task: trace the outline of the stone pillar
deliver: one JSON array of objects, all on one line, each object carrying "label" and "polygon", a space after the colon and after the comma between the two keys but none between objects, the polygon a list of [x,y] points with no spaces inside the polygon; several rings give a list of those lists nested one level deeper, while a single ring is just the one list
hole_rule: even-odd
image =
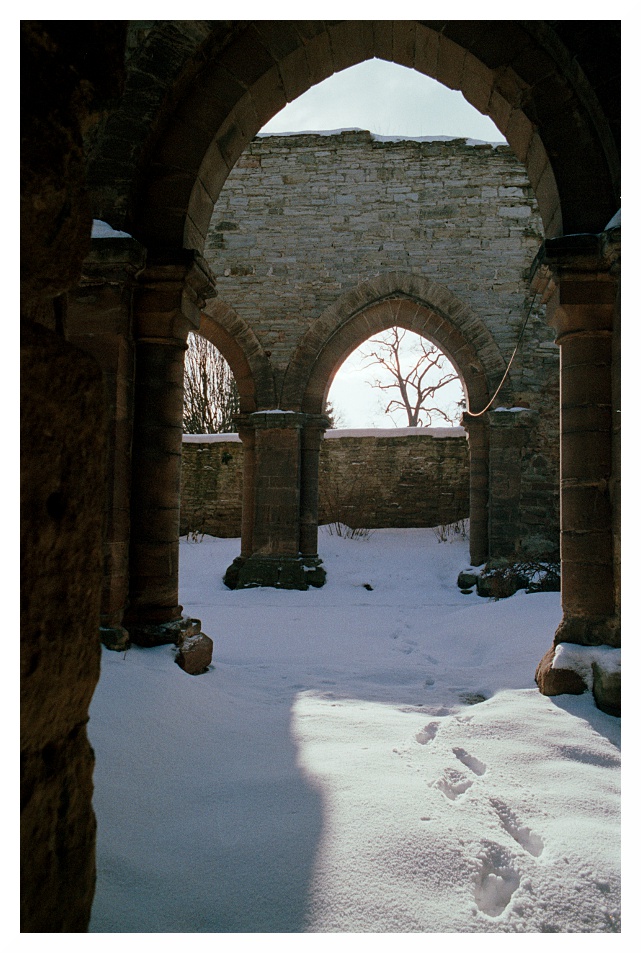
[{"label": "stone pillar", "polygon": [[528,408],[508,407],[489,411],[487,416],[489,425],[489,482],[488,555],[492,558],[513,558],[520,552],[523,533],[522,518],[522,476],[524,447],[528,444],[529,433],[537,421],[538,414]]},{"label": "stone pillar", "polygon": [[132,297],[136,274],[144,267],[145,251],[133,238],[93,238],[90,256],[84,262],[80,284],[69,294],[65,327],[67,340],[94,357],[102,371],[107,422],[107,461],[104,509],[103,548],[103,579],[100,624],[101,641],[109,648],[123,651],[130,644],[129,636],[122,624],[129,591],[130,473],[133,412],[134,346],[132,331]]},{"label": "stone pillar", "polygon": [[470,458],[470,509],[469,525],[470,559],[471,565],[476,566],[483,564],[488,559],[488,473],[489,451],[487,422],[484,418],[474,417],[464,412],[462,422],[467,432]]},{"label": "stone pillar", "polygon": [[318,517],[319,495],[319,466],[320,450],[324,434],[330,425],[329,417],[321,416],[315,417],[308,415],[301,436],[301,457],[300,548],[301,556],[309,560],[318,559]]},{"label": "stone pillar", "polygon": [[[231,588],[243,588],[259,586],[306,590],[310,585],[321,586],[325,580],[325,572],[316,553],[302,552],[301,541],[304,537],[306,551],[312,544],[311,522],[317,518],[318,478],[318,450],[314,461],[313,443],[320,445],[320,428],[318,437],[313,436],[314,425],[321,420],[305,414],[279,410],[258,411],[239,419],[239,431],[245,447],[244,506],[241,556],[234,560],[225,575],[225,584]],[[308,425],[311,429],[308,435],[303,434]],[[303,517],[306,525],[302,531]]]},{"label": "stone pillar", "polygon": [[203,291],[211,290],[211,281],[191,252],[185,252],[182,260],[165,261],[156,259],[149,262],[139,280],[134,299],[134,331],[136,342],[136,359],[131,491],[131,526],[129,604],[125,617],[125,624],[133,642],[142,645],[156,645],[177,641],[200,630],[198,620],[184,620],[178,600],[178,560],[179,548],[184,356],[187,334],[198,327],[199,309],[204,303]]},{"label": "stone pillar", "polygon": [[[617,610],[618,572],[614,557],[618,550],[613,537],[613,513],[611,487],[617,483],[618,462],[613,460],[612,393],[612,330],[617,296],[620,231],[614,234],[569,236],[546,242],[546,262],[555,278],[556,290],[552,318],[561,352],[561,598],[564,616],[554,638],[554,646],[537,669],[537,681],[543,694],[557,694],[565,690],[559,669],[552,668],[555,647],[563,642],[587,646],[620,646],[620,622]],[[595,700],[599,706],[614,713],[617,700],[601,698],[597,686],[604,684],[601,675],[595,671]]]},{"label": "stone pillar", "polygon": [[241,424],[239,426],[239,435],[243,445],[243,484],[242,507],[241,536],[241,557],[246,558],[252,555],[253,551],[254,526],[255,520],[256,463],[256,450],[255,429],[251,426]]},{"label": "stone pillar", "polygon": [[[21,63],[23,67],[21,142],[21,551],[21,819],[21,933],[79,933],[87,931],[95,882],[95,819],[92,807],[93,752],[86,733],[89,707],[100,669],[100,623],[102,500],[105,482],[105,426],[103,381],[96,361],[63,338],[66,294],[77,285],[90,244],[91,219],[84,166],[83,134],[119,96],[124,77],[125,21],[75,21],[71,32],[67,21],[21,21]],[[87,51],[99,49],[104,56],[87,55]]]}]

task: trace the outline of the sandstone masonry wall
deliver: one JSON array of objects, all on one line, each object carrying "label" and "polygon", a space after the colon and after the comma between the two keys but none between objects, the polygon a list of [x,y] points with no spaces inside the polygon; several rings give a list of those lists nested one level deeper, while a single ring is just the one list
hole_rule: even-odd
[{"label": "sandstone masonry wall", "polygon": [[[435,429],[436,436],[418,427],[398,431],[330,431],[322,443],[320,465],[320,524],[339,521],[351,526],[368,527],[428,527],[449,523],[467,517],[469,509],[469,456],[466,436],[462,428]],[[183,435],[181,534],[197,531],[220,537],[239,537],[241,526],[243,448],[236,434],[218,435]]]},{"label": "sandstone masonry wall", "polygon": [[[507,146],[468,145],[466,140],[382,140],[365,131],[350,131],[335,135],[258,136],[234,167],[216,204],[204,253],[216,278],[218,295],[248,322],[267,352],[278,376],[288,365],[294,344],[314,320],[345,291],[360,282],[392,270],[420,274],[445,286],[481,316],[508,361],[524,317],[525,278],[544,236],[536,202],[524,168]],[[558,352],[542,309],[534,311],[511,379],[521,401],[539,398],[542,365],[558,373]]]},{"label": "sandstone masonry wall", "polygon": [[[218,301],[229,305],[248,324],[271,365],[277,394],[301,337],[324,311],[357,285],[390,272],[419,275],[444,287],[483,321],[507,366],[529,307],[528,276],[543,237],[542,223],[526,171],[508,147],[469,143],[465,140],[386,140],[364,131],[256,137],[233,169],[215,206],[205,253],[217,281]],[[530,548],[556,549],[559,535],[558,485],[559,475],[559,353],[543,307],[536,304],[530,314],[527,327],[504,388],[494,406],[531,408],[526,418],[491,411],[487,418],[493,437],[489,458],[491,550],[496,554]]]}]

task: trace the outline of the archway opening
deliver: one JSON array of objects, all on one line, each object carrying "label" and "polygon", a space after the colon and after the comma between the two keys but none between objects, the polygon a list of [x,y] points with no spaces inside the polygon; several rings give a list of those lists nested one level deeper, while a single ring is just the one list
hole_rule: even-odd
[{"label": "archway opening", "polygon": [[481,113],[458,92],[412,68],[374,57],[339,71],[306,91],[289,103],[262,127],[261,134],[280,134],[296,131],[360,128],[381,136],[450,137],[471,139],[495,143],[506,143],[505,137],[490,117]]},{"label": "archway opening", "polygon": [[330,387],[326,409],[334,428],[387,428],[457,426],[466,401],[463,386],[455,368],[438,346],[424,336],[402,327],[395,326],[370,337],[345,360],[335,375]]},{"label": "archway opening", "polygon": [[205,337],[193,332],[188,335],[185,359],[183,417],[183,432],[187,434],[217,434],[234,432],[235,424],[234,420],[240,409],[240,397],[233,371],[220,350]]},{"label": "archway opening", "polygon": [[326,410],[334,428],[326,433],[320,455],[319,478],[319,524],[328,526],[328,532],[353,538],[368,536],[372,529],[433,528],[444,536],[451,532],[467,539],[470,491],[469,451],[465,431],[459,424],[466,399],[462,382],[455,368],[439,347],[425,336],[402,326],[394,325],[371,336],[351,353],[336,372],[329,388]]},{"label": "archway opening", "polygon": [[[369,314],[379,331],[390,329],[395,322],[380,325],[384,302],[399,294],[401,311],[411,311],[422,301],[434,314],[429,320],[407,313],[408,332],[438,324],[442,344],[465,374],[467,406],[473,412],[485,407],[504,371],[525,299],[524,276],[538,250],[543,232],[526,170],[504,145],[495,148],[469,136],[452,143],[459,130],[412,128],[407,134],[392,127],[374,134],[349,130],[340,137],[302,131],[310,126],[326,128],[351,121],[343,114],[334,119],[282,120],[291,136],[271,132],[267,125],[229,172],[210,221],[205,250],[220,293],[257,336],[256,342],[273,377],[274,393],[269,401],[258,401],[255,412],[322,415],[330,379],[356,342],[341,337],[329,342],[324,326],[342,290],[381,280],[380,292],[368,302],[380,304],[379,312]],[[286,525],[287,542],[273,540],[272,503],[263,505],[270,531],[263,544],[270,554],[303,547],[292,527],[298,519],[303,537],[314,521],[313,480],[308,480],[313,452],[311,436],[299,434],[305,466],[292,476],[291,499]],[[477,463],[479,539],[474,562],[487,556],[487,421],[474,426]],[[272,432],[261,435],[261,451],[247,452],[248,469],[261,468],[247,508],[257,521],[257,497],[274,487],[262,457],[271,441],[275,458],[283,453]],[[426,73],[370,59],[359,66],[382,67],[431,87]],[[312,88],[315,93],[347,77],[349,68]],[[471,116],[480,116],[460,94],[443,89],[444,94],[458,99]],[[309,422],[288,417],[279,422],[306,429]],[[503,138],[493,123],[485,137],[495,143]],[[438,281],[426,298],[414,288]],[[459,162],[461,175],[452,177],[453,154]],[[509,401],[510,379],[502,389],[502,399]],[[450,170],[430,180],[434,167]],[[401,274],[410,290],[396,283]],[[484,325],[488,319],[494,326],[489,334]],[[321,348],[320,364],[311,365]],[[345,99],[334,92],[329,100]],[[357,119],[358,126],[375,124]]]}]

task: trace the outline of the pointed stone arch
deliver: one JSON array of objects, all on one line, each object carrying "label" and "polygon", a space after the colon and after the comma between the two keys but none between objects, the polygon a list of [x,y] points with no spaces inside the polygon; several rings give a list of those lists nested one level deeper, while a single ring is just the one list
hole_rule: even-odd
[{"label": "pointed stone arch", "polygon": [[[482,319],[445,287],[423,276],[390,272],[360,284],[343,295],[315,321],[302,340],[291,361],[284,379],[281,406],[313,416],[322,414],[334,376],[349,354],[371,336],[394,326],[400,326],[426,337],[442,350],[454,366],[464,387],[468,408],[476,415],[489,404],[506,371],[505,360]],[[490,434],[486,416],[474,417],[466,414],[464,418],[469,440],[470,456],[470,559],[476,566],[484,561],[491,550],[490,525],[492,521],[492,503],[489,480]],[[501,401],[511,402],[509,375],[501,389]]]},{"label": "pointed stone arch", "polygon": [[[213,25],[205,21],[165,22],[153,26],[140,50],[134,52],[131,78],[124,111],[114,116],[103,132],[99,159],[89,172],[97,208],[115,224],[127,224],[134,235],[148,246],[202,249],[214,202],[229,172],[255,134],[280,108],[334,73],[374,57],[410,67],[460,92],[477,110],[491,117],[527,170],[539,204],[547,238],[566,232],[600,232],[619,207],[618,146],[614,139],[611,111],[617,105],[607,100],[607,65],[602,67],[598,85],[591,83],[551,22],[544,21],[227,21]],[[117,146],[123,137],[123,125],[134,142],[125,155]],[[177,50],[168,70],[166,49],[172,44]],[[131,119],[143,109],[145,123]],[[109,178],[100,163],[109,161]],[[109,140],[115,145],[110,158]]]},{"label": "pointed stone arch", "polygon": [[[342,296],[317,319],[306,333],[293,356],[284,378],[281,404],[285,408],[318,414],[323,412],[325,399],[334,376],[348,355],[372,335],[396,325],[418,333],[435,343],[451,361],[462,380],[470,410],[477,412],[484,407],[505,373],[505,361],[493,337],[477,314],[445,287],[423,276],[393,271],[360,283]],[[509,396],[509,378],[502,393]]]},{"label": "pointed stone arch", "polygon": [[275,401],[274,383],[272,371],[267,357],[254,332],[229,304],[217,298],[210,301],[201,313],[198,333],[207,339],[220,351],[232,370],[240,396],[240,413],[254,413],[259,406],[273,406]]}]

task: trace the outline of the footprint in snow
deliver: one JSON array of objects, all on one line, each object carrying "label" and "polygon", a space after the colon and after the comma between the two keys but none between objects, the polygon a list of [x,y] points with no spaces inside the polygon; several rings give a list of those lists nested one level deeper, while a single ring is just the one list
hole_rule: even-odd
[{"label": "footprint in snow", "polygon": [[448,799],[453,801],[465,793],[474,784],[471,780],[455,769],[446,768],[443,776],[433,785],[440,790]]},{"label": "footprint in snow", "polygon": [[415,735],[417,743],[424,745],[427,744],[434,739],[438,731],[439,725],[435,722],[431,722]]},{"label": "footprint in snow", "polygon": [[523,848],[535,857],[541,856],[544,846],[544,840],[525,825],[519,822],[515,815],[507,805],[498,798],[491,798],[490,802],[497,814],[500,822],[505,831]]},{"label": "footprint in snow", "polygon": [[452,749],[453,752],[460,762],[466,766],[478,776],[482,776],[486,770],[486,765],[481,761],[466,751],[462,748],[457,747]]},{"label": "footprint in snow", "polygon": [[514,893],[520,884],[520,874],[512,867],[513,859],[505,849],[495,843],[487,842],[485,848],[479,856],[480,868],[475,885],[475,901],[479,910],[489,916],[494,917],[500,916],[508,905]]}]

